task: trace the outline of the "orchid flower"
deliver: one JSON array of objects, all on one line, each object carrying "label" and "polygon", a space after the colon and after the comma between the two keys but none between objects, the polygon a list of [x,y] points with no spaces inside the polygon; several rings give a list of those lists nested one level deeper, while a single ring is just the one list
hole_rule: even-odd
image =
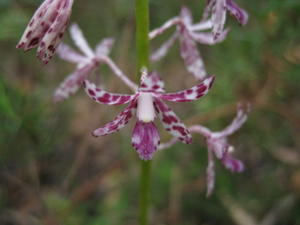
[{"label": "orchid flower", "polygon": [[[227,137],[231,135],[239,129],[240,129],[247,119],[247,114],[249,110],[249,106],[246,107],[246,109],[239,105],[237,110],[237,114],[235,118],[230,125],[223,130],[218,132],[213,132],[207,128],[203,126],[199,125],[195,125],[188,128],[191,133],[197,133],[203,136],[206,140],[208,151],[207,181],[207,197],[213,192],[215,180],[214,161],[213,155],[220,160],[225,167],[229,170],[233,172],[241,172],[244,170],[244,166],[242,162],[234,158],[231,154],[234,150],[234,147],[228,143]],[[169,148],[177,142],[177,140],[173,138],[169,142],[163,143],[159,145],[158,150],[163,150]]]},{"label": "orchid flower", "polygon": [[102,127],[97,129],[92,132],[92,135],[96,137],[110,134],[119,130],[125,126],[134,115],[138,118],[134,128],[132,136],[132,145],[137,151],[142,160],[151,160],[160,142],[159,134],[154,122],[155,117],[158,116],[166,130],[179,140],[185,143],[191,143],[192,139],[189,131],[176,115],[162,100],[165,100],[175,102],[186,102],[195,100],[207,94],[213,83],[214,76],[209,77],[197,85],[189,89],[174,93],[164,93],[164,83],[156,72],[152,72],[148,74],[146,70],[142,72],[140,88],[132,95],[117,94],[107,92],[97,87],[92,83],[87,80],[85,80],[83,84],[87,94],[95,101],[102,104],[112,105],[129,104],[115,119]]},{"label": "orchid flower", "polygon": [[48,62],[55,53],[56,49],[60,42],[67,27],[71,13],[72,6],[73,4],[73,0],[45,0],[36,11],[26,28],[17,46],[15,47],[24,49],[25,51],[29,50],[38,46],[37,57],[43,62],[47,65]]},{"label": "orchid flower", "polygon": [[83,54],[78,53],[69,46],[63,43],[60,44],[57,50],[58,56],[63,59],[69,62],[77,64],[75,71],[70,75],[61,83],[59,87],[55,92],[54,97],[54,101],[60,101],[65,99],[78,90],[84,80],[98,67],[100,63],[104,63],[108,65],[116,75],[122,79],[131,89],[136,90],[138,86],[131,81],[130,81],[115,64],[108,56],[111,50],[114,40],[111,38],[104,38],[96,47],[94,52],[87,42],[82,32],[77,24],[72,24],[70,27],[70,33],[73,40],[75,44],[78,48]]},{"label": "orchid flower", "polygon": [[208,0],[205,9],[203,17],[203,21],[206,21],[209,17],[211,13],[212,30],[212,34],[213,32],[214,39],[218,39],[221,34],[223,33],[224,25],[226,21],[226,14],[228,10],[230,14],[234,16],[241,25],[245,25],[248,21],[248,15],[246,11],[241,8],[232,0]]},{"label": "orchid flower", "polygon": [[149,38],[152,39],[161,34],[166,30],[171,27],[175,25],[177,26],[177,29],[173,35],[157,50],[151,55],[151,61],[157,61],[166,55],[171,46],[174,44],[176,39],[179,39],[181,56],[186,66],[188,71],[194,75],[197,80],[203,80],[207,75],[203,61],[199,52],[197,48],[196,42],[207,45],[211,45],[216,44],[224,40],[229,30],[224,31],[219,37],[218,39],[214,39],[211,32],[203,32],[203,30],[212,29],[212,24],[210,20],[209,20],[195,24],[192,23],[192,16],[190,10],[186,7],[182,7],[181,12],[179,17],[172,18],[159,28],[156,29],[149,33]]}]

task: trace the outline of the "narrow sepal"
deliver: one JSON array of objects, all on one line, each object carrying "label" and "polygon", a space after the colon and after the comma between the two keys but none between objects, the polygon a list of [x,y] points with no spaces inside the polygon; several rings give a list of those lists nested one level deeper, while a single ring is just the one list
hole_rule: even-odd
[{"label": "narrow sepal", "polygon": [[186,102],[196,100],[202,97],[207,94],[212,85],[214,80],[214,76],[207,77],[204,81],[197,85],[189,89],[184,90],[176,93],[154,93],[154,96],[161,99],[169,101],[178,102]]},{"label": "narrow sepal", "polygon": [[134,99],[138,96],[138,94],[132,95],[121,94],[111,93],[107,92],[100,88],[96,87],[96,85],[92,83],[87,80],[85,80],[84,82],[83,80],[83,85],[87,94],[91,98],[95,101],[102,104],[111,105],[116,105],[125,104],[132,101]]}]

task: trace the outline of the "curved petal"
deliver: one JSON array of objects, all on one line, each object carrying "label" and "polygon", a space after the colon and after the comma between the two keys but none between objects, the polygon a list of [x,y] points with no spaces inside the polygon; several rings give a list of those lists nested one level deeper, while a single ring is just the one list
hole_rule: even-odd
[{"label": "curved petal", "polygon": [[140,86],[139,91],[148,92],[164,92],[164,83],[160,77],[157,71],[153,71],[148,74],[147,72],[143,73],[141,77],[141,84]]},{"label": "curved petal", "polygon": [[137,106],[136,101],[137,100],[133,100],[130,104],[130,105],[126,107],[123,111],[116,116],[114,120],[108,123],[102,127],[95,130],[92,133],[93,136],[97,137],[110,134],[118,131],[126,125],[132,117]]},{"label": "curved petal", "polygon": [[197,33],[195,32],[191,33],[191,35],[195,41],[200,42],[198,43],[209,45],[213,45],[222,42],[226,37],[229,31],[229,29],[225,29],[227,30],[222,31],[216,40],[211,32],[205,32]]},{"label": "curved petal", "polygon": [[158,99],[154,100],[156,110],[161,121],[165,129],[182,142],[189,144],[192,142],[192,138],[190,133],[189,131],[176,115],[165,103]]},{"label": "curved petal", "polygon": [[112,105],[116,105],[125,104],[132,101],[134,99],[139,95],[137,94],[131,95],[119,94],[111,93],[107,92],[102,89],[96,87],[96,85],[92,83],[87,80],[85,80],[84,82],[83,80],[83,85],[87,94],[91,98],[95,101],[102,104]]},{"label": "curved petal", "polygon": [[85,61],[86,59],[85,57],[78,53],[69,46],[67,44],[61,43],[60,44],[57,49],[57,55],[62,59],[69,62],[73,63],[77,63],[77,64]]},{"label": "curved petal", "polygon": [[189,32],[185,26],[178,26],[179,33],[180,49],[180,53],[183,60],[188,71],[194,75],[196,79],[200,80],[204,79],[207,74],[205,68],[203,61],[197,48],[197,46],[195,42],[190,35]]},{"label": "curved petal", "polygon": [[243,25],[247,24],[248,20],[248,13],[237,5],[233,0],[226,0],[226,7],[227,9],[230,13],[232,15],[236,18],[241,25]]},{"label": "curved petal", "polygon": [[154,154],[155,153],[160,142],[160,139],[158,131],[154,123],[152,122],[145,123],[138,120],[134,128],[132,136],[132,145],[136,150],[138,152],[139,156],[142,160],[151,160]]},{"label": "curved petal", "polygon": [[63,81],[55,92],[54,97],[54,101],[59,102],[57,101],[61,101],[67,98],[72,94],[76,92],[81,85],[82,83],[96,67],[97,65],[97,63],[93,62],[91,63],[86,65],[81,68],[77,69],[75,72],[70,75]]},{"label": "curved petal", "polygon": [[74,42],[79,49],[88,57],[94,57],[94,55],[93,51],[87,42],[81,30],[78,25],[74,23],[70,26],[70,30],[71,36]]},{"label": "curved petal", "polygon": [[154,96],[161,99],[169,101],[178,102],[185,102],[192,101],[198,99],[207,94],[212,85],[214,80],[214,76],[210,76],[210,77],[204,80],[204,81],[197,85],[189,89],[184,90],[176,93],[153,93]]},{"label": "curved petal", "polygon": [[244,164],[242,163],[243,162],[234,158],[228,153],[227,154],[226,153],[222,159],[222,162],[225,167],[232,172],[240,172],[244,171]]}]

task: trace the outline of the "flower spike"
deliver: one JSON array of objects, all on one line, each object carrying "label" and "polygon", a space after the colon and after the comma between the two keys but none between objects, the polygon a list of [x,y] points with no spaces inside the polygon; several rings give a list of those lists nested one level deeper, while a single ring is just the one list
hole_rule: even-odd
[{"label": "flower spike", "polygon": [[125,95],[110,93],[98,88],[93,84],[87,80],[83,82],[83,84],[87,94],[95,101],[104,104],[113,105],[129,103],[129,106],[123,111],[111,122],[102,127],[95,130],[92,134],[97,137],[109,134],[117,131],[126,125],[135,113],[137,120],[132,136],[132,144],[142,160],[151,160],[159,145],[160,140],[158,131],[154,123],[156,116],[158,116],[166,130],[172,134],[175,138],[187,144],[191,143],[192,139],[189,131],[176,115],[162,100],[176,101],[179,102],[196,100],[207,93],[213,82],[213,77],[209,77],[200,84],[192,88],[176,93],[168,94],[164,94],[164,84],[157,72],[148,73],[147,70],[143,70],[142,73],[140,86],[133,95]]},{"label": "flower spike", "polygon": [[16,47],[24,49],[25,51],[29,50],[38,46],[37,56],[43,63],[47,64],[52,57],[55,53],[57,46],[58,46],[67,27],[71,13],[72,6],[73,4],[73,0],[45,0],[41,5],[36,11],[25,30],[21,39]]}]

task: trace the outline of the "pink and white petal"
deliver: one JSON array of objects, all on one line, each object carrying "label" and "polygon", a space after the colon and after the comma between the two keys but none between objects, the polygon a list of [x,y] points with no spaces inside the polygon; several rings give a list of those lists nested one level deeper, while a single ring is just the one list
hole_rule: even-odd
[{"label": "pink and white petal", "polygon": [[159,49],[158,49],[151,54],[150,59],[153,63],[154,62],[158,61],[164,57],[165,57],[168,52],[170,48],[175,42],[178,37],[178,33],[176,31],[172,36],[159,47]]},{"label": "pink and white petal", "polygon": [[222,33],[226,19],[226,0],[217,0],[215,4],[213,5],[212,10],[212,19],[213,27],[212,31],[214,38],[214,39],[218,39],[219,35]]},{"label": "pink and white petal", "polygon": [[139,91],[146,92],[155,92],[159,93],[160,92],[164,92],[164,83],[160,77],[160,76],[157,71],[151,71],[150,73],[146,72],[142,74],[141,79],[141,84],[139,90]]},{"label": "pink and white petal", "polygon": [[54,97],[54,101],[57,102],[61,101],[67,98],[76,92],[82,84],[82,83],[97,66],[97,65],[98,64],[93,62],[89,64],[77,69],[74,73],[70,75],[63,81],[55,92]]},{"label": "pink and white petal", "polygon": [[210,131],[211,130],[201,125],[194,125],[188,128],[191,133],[197,133],[201,135],[205,138],[210,138],[212,134],[212,132]]},{"label": "pink and white petal", "polygon": [[51,59],[55,52],[59,44],[68,25],[73,1],[68,1],[66,0],[65,2],[58,11],[58,14],[54,21],[41,40],[39,46],[37,50],[37,57],[46,64]]},{"label": "pink and white petal", "polygon": [[45,0],[36,11],[31,19],[24,32],[17,46],[15,47],[19,48],[23,48],[26,51],[32,48],[37,47],[43,37],[49,28],[51,24],[55,19],[57,17],[58,11],[56,8],[59,1],[49,0]]},{"label": "pink and white petal", "polygon": [[192,137],[189,131],[176,115],[165,103],[158,99],[155,99],[154,102],[156,111],[165,129],[169,132],[175,137],[179,140],[184,143],[189,144],[192,142]]},{"label": "pink and white petal", "polygon": [[57,55],[62,59],[69,62],[78,64],[80,63],[85,62],[86,58],[72,49],[71,47],[66,44],[62,43],[61,42],[57,49]]},{"label": "pink and white petal", "polygon": [[153,157],[154,153],[155,153],[160,142],[160,138],[159,133],[154,123],[152,122],[144,123],[146,122],[137,121],[133,131],[132,138],[132,145],[136,150],[138,152],[139,156],[142,160],[151,160]]},{"label": "pink and white petal", "polygon": [[248,114],[250,109],[250,105],[248,104],[247,104],[244,106],[243,107],[240,103],[237,108],[237,114],[236,116],[229,126],[228,126],[222,131],[218,132],[214,132],[214,137],[219,138],[226,137],[230,135],[231,135],[242,127],[242,126],[246,121],[248,117]]},{"label": "pink and white petal", "polygon": [[81,30],[78,25],[74,23],[70,27],[70,33],[73,40],[75,44],[86,56],[91,58],[95,56],[94,52],[93,51],[87,42]]},{"label": "pink and white petal", "polygon": [[206,170],[207,178],[207,190],[206,195],[209,196],[211,195],[214,189],[215,183],[215,166],[213,157],[213,153],[210,151],[208,151],[208,165]]},{"label": "pink and white petal", "polygon": [[222,159],[222,162],[225,167],[232,172],[243,172],[244,170],[244,164],[242,163],[243,162],[234,158],[228,153],[227,154],[226,153]]},{"label": "pink and white petal", "polygon": [[114,39],[112,38],[107,38],[103,39],[99,44],[97,44],[95,52],[96,56],[100,57],[104,55],[107,56],[109,54],[114,43]]},{"label": "pink and white petal", "polygon": [[246,25],[248,21],[248,13],[237,5],[233,0],[226,0],[226,7],[227,9],[230,13],[232,15],[236,18],[241,25]]},{"label": "pink and white petal", "polygon": [[179,26],[179,30],[180,52],[186,67],[188,71],[194,75],[197,80],[203,80],[207,74],[205,68],[203,61],[197,48],[196,44],[188,32],[188,30],[183,26]]},{"label": "pink and white petal", "polygon": [[212,33],[210,32],[200,32],[202,33],[195,32],[191,33],[191,35],[195,41],[197,41],[199,43],[209,45],[213,45],[222,42],[226,37],[229,31],[229,29],[226,29],[219,35],[217,39],[214,39],[214,37]]},{"label": "pink and white petal", "polygon": [[186,7],[185,6],[181,7],[181,9],[180,16],[182,20],[186,27],[187,26],[191,26],[193,22],[192,17],[191,11]]},{"label": "pink and white petal", "polygon": [[206,95],[211,87],[214,81],[215,76],[211,76],[207,78],[204,81],[193,87],[189,89],[184,90],[179,92],[173,93],[153,93],[154,96],[160,99],[176,102],[186,102],[196,100]]},{"label": "pink and white petal", "polygon": [[111,93],[107,92],[100,88],[96,87],[96,85],[95,84],[88,81],[88,80],[84,80],[86,81],[83,81],[83,85],[87,94],[91,98],[95,101],[101,104],[111,105],[115,105],[126,104],[129,102],[130,102],[138,96],[138,94],[131,95],[121,94]]},{"label": "pink and white petal", "polygon": [[167,149],[171,147],[178,142],[178,139],[174,137],[169,141],[164,143],[159,144],[158,148],[156,149],[160,150],[164,150]]},{"label": "pink and white petal", "polygon": [[93,136],[97,137],[110,134],[118,131],[122,128],[127,124],[134,114],[137,106],[136,99],[132,101],[129,106],[126,107],[122,112],[117,115],[114,120],[108,123],[102,127],[95,130],[92,133]]}]

